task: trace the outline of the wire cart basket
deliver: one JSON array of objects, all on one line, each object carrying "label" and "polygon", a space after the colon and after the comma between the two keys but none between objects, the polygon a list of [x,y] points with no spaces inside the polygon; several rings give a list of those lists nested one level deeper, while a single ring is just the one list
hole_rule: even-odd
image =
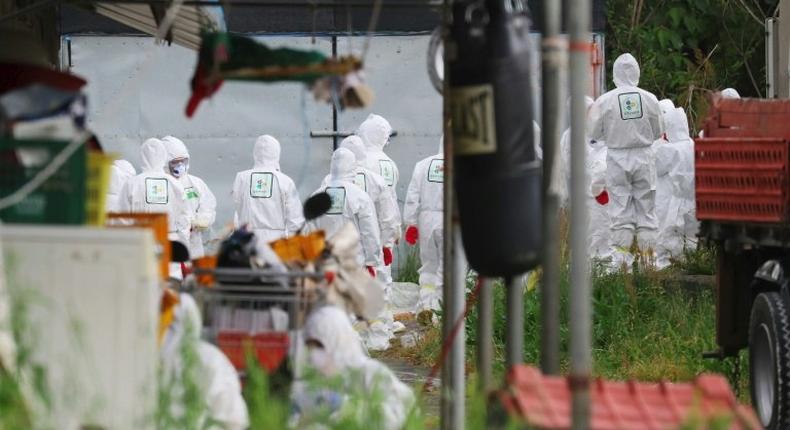
[{"label": "wire cart basket", "polygon": [[202,306],[204,318],[203,337],[219,347],[239,372],[243,374],[247,366],[247,353],[251,354],[261,367],[270,373],[274,373],[286,363],[286,358],[296,359],[300,354],[300,343],[298,337],[306,316],[316,298],[314,286],[324,277],[322,273],[304,271],[238,268],[217,268],[213,269],[196,269],[195,274],[199,276],[211,275],[213,283],[200,282],[195,294]]}]

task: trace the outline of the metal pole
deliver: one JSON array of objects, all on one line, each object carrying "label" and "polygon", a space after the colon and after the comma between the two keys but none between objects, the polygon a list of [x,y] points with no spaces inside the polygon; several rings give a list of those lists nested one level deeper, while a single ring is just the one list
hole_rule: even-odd
[{"label": "metal pole", "polygon": [[[465,294],[464,258],[458,219],[458,211],[454,196],[454,183],[453,137],[450,121],[451,114],[449,93],[450,69],[446,55],[443,95],[444,165],[443,204],[444,258],[443,293],[444,305],[442,327],[443,339],[447,339],[451,334],[454,323],[463,313]],[[463,430],[465,422],[465,382],[464,368],[465,330],[462,323],[442,367],[442,386],[440,426],[442,430]],[[444,46],[451,46],[448,26],[451,14],[451,0],[444,0],[442,27]]]},{"label": "metal pole", "polygon": [[544,244],[543,253],[543,279],[541,287],[541,339],[540,362],[542,373],[556,375],[559,371],[559,325],[560,297],[559,286],[561,257],[559,243],[560,239],[558,214],[559,210],[559,197],[552,185],[552,180],[557,168],[557,162],[560,158],[559,154],[560,126],[560,112],[562,100],[560,81],[560,70],[563,65],[565,42],[559,37],[561,20],[561,1],[545,1],[543,5],[544,32],[542,39],[542,106],[543,183],[544,192],[543,197],[544,212],[543,217]]},{"label": "metal pole", "polygon": [[[333,142],[333,150],[336,150],[338,147],[338,115],[336,103],[332,103],[332,113],[333,135],[332,134]],[[332,58],[337,59],[337,36],[332,35],[331,40]]]},{"label": "metal pole", "polygon": [[494,310],[493,299],[493,281],[487,278],[480,278],[481,285],[478,298],[477,345],[477,360],[479,383],[479,391],[484,394],[493,388],[492,364],[493,360],[493,314]]},{"label": "metal pole", "polygon": [[591,296],[589,267],[587,252],[587,230],[588,222],[586,202],[586,169],[585,165],[586,139],[585,135],[586,119],[585,95],[587,94],[590,62],[590,31],[591,9],[589,0],[571,0],[568,13],[570,40],[571,137],[571,258],[570,327],[570,385],[572,393],[572,429],[589,429],[590,410],[589,399],[589,380],[591,372]]},{"label": "metal pole", "polygon": [[506,319],[507,323],[506,332],[506,369],[523,362],[524,326],[524,284],[522,275],[506,279],[507,296],[506,311]]}]

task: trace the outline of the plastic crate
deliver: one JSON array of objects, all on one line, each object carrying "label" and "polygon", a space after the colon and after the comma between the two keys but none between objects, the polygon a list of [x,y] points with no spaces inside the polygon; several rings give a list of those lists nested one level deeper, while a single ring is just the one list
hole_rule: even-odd
[{"label": "plastic crate", "polygon": [[[45,224],[83,224],[85,220],[86,188],[86,168],[87,160],[85,147],[81,145],[58,170],[38,188],[19,203],[0,212],[0,220],[9,223]],[[20,188],[46,167],[53,158],[70,143],[66,141],[36,140],[18,140],[0,137],[0,197],[6,197]]]},{"label": "plastic crate", "polygon": [[247,332],[239,331],[220,331],[217,336],[217,347],[225,354],[236,369],[241,370],[246,368],[246,352],[248,344],[261,367],[273,373],[282,363],[288,354],[289,342],[288,334],[284,332],[269,332],[252,335]]},{"label": "plastic crate", "polygon": [[790,194],[787,189],[790,184],[790,142],[781,138],[702,138],[695,141],[695,185],[697,209],[697,218],[701,220],[755,222],[783,222],[788,218],[789,210]]},{"label": "plastic crate", "polygon": [[103,153],[90,151],[88,154],[87,166],[88,172],[87,176],[86,203],[85,212],[86,210],[87,224],[97,226],[104,226],[106,219],[106,200],[109,189],[112,162],[117,158]]},{"label": "plastic crate", "polygon": [[[729,425],[723,428],[734,430],[762,428],[752,409],[748,406],[739,404],[726,379],[719,375],[699,375],[693,383],[655,383],[606,381],[599,379],[590,382],[590,418],[589,429],[594,430],[650,430],[686,428],[687,423],[698,423],[688,428],[715,428],[714,424],[727,417]],[[523,365],[517,365],[510,369],[507,376],[507,387],[497,393],[497,397],[509,415],[530,428],[549,430],[562,430],[571,429],[571,380],[562,377],[542,375],[539,370]]]}]

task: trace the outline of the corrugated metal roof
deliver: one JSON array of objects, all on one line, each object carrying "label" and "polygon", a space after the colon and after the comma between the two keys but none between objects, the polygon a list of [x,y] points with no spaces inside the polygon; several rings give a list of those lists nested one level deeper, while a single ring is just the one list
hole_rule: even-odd
[{"label": "corrugated metal roof", "polygon": [[[661,430],[687,428],[683,424],[697,423],[702,424],[692,428],[705,428],[714,421],[727,418],[731,419],[729,430],[762,429],[756,416],[750,407],[739,404],[726,379],[719,375],[701,375],[692,383],[657,383],[594,381],[590,384],[591,406],[590,430]],[[520,365],[511,369],[508,375],[508,387],[499,393],[499,399],[509,413],[526,422],[529,427],[546,430],[562,430],[571,428],[571,393],[569,380],[563,377],[545,376],[536,368]]]},{"label": "corrugated metal roof", "polygon": [[[209,27],[217,28],[218,26],[210,15],[199,6],[182,5],[179,9],[177,15],[171,28],[172,42],[190,49],[199,50],[201,40],[200,36],[202,28]],[[133,28],[151,35],[156,35],[159,26],[151,5],[139,3],[108,3],[96,2],[95,11],[100,14]]]}]

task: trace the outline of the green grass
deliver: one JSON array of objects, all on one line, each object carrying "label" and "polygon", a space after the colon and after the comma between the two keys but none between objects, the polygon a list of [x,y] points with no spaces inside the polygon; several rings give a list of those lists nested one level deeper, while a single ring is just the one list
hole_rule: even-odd
[{"label": "green grass", "polygon": [[[594,314],[592,327],[593,343],[594,375],[615,380],[635,379],[645,381],[689,381],[701,373],[710,372],[734,375],[734,360],[719,361],[702,358],[703,352],[715,350],[715,296],[711,287],[685,288],[664,281],[673,274],[673,270],[660,271],[644,270],[629,274],[619,272],[608,274],[601,270],[595,270],[592,277]],[[541,284],[537,289],[525,292],[524,319],[525,345],[523,353],[526,364],[538,365],[540,346],[540,314],[539,299]],[[504,371],[504,344],[507,323],[505,308],[506,289],[499,282],[494,289],[494,317],[495,374],[501,376]],[[440,327],[431,330],[417,346],[395,352],[418,366],[433,366],[440,349]],[[568,268],[565,264],[561,279],[561,326],[560,331],[561,361],[560,365],[563,372],[569,369],[569,294]],[[474,354],[477,338],[477,309],[472,309],[466,325],[467,359],[469,368],[474,369]],[[741,378],[734,385],[743,401],[748,397],[748,377],[747,360],[741,360]],[[708,250],[696,253],[696,262],[683,267],[705,267],[712,254]]]},{"label": "green grass", "polygon": [[420,266],[419,251],[419,246],[408,246],[404,253],[399,252],[397,276],[397,282],[419,283],[419,270]]}]

